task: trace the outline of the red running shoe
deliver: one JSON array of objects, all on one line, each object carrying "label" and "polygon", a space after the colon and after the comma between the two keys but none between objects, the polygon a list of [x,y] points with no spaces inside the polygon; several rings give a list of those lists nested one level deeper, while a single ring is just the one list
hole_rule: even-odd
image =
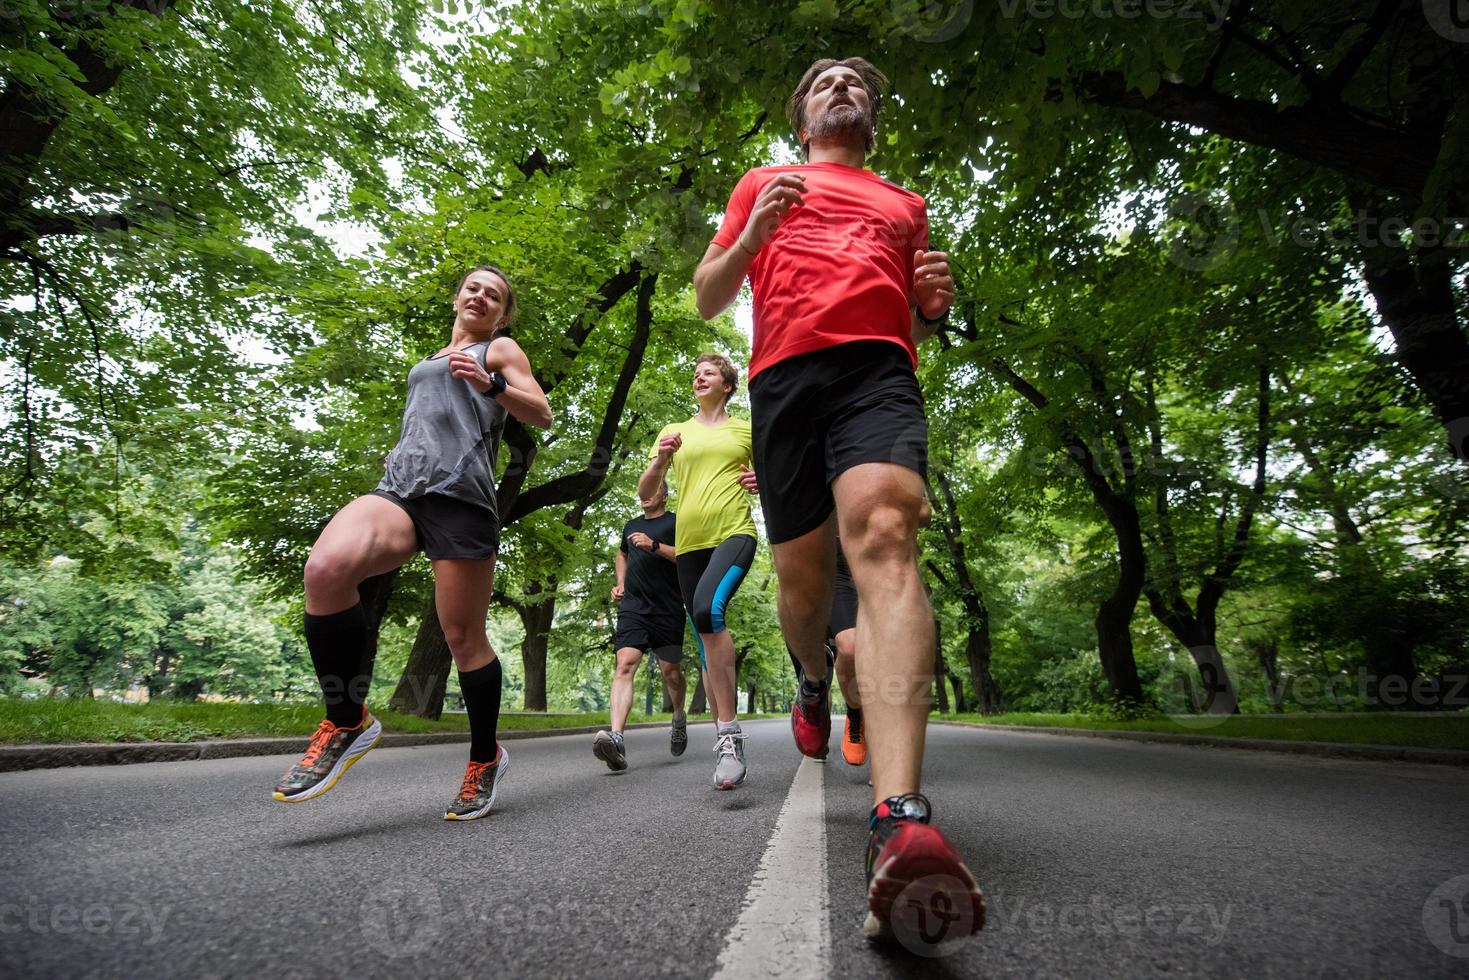
[{"label": "red running shoe", "polygon": [[922,794],[912,793],[889,798],[876,806],[872,812],[866,863],[869,911],[863,934],[874,940],[895,939],[911,951],[923,954],[945,941],[967,937],[983,928],[985,917],[985,902],[975,879],[947,838],[929,823],[931,806]]},{"label": "red running shoe", "polygon": [[830,700],[830,672],[819,695],[808,697],[803,682],[798,688],[797,695],[792,709],[791,722],[794,739],[798,749],[803,755],[824,760],[829,752],[828,744],[831,731]]}]

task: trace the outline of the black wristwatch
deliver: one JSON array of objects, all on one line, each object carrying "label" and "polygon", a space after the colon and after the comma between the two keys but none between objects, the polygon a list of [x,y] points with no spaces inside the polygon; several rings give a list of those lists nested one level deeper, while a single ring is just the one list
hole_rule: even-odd
[{"label": "black wristwatch", "polygon": [[483,393],[487,398],[494,399],[500,394],[504,392],[508,386],[506,379],[498,372],[490,372],[490,386],[488,390]]},{"label": "black wristwatch", "polygon": [[939,317],[930,319],[925,314],[920,306],[914,304],[913,309],[919,320],[927,327],[936,328],[947,325],[950,311],[951,308],[944,311]]}]

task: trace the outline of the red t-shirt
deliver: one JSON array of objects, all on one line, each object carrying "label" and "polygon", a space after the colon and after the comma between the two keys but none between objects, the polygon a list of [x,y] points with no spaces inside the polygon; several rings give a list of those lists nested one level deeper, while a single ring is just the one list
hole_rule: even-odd
[{"label": "red t-shirt", "polygon": [[754,348],[748,376],[752,380],[764,368],[793,356],[851,341],[882,339],[901,344],[917,367],[917,354],[911,338],[911,300],[915,250],[929,247],[925,199],[864,170],[833,162],[754,168],[743,176],[733,191],[721,226],[712,244],[734,249],[759,193],[772,178],[787,172],[805,177],[804,203],[789,210],[749,268],[754,300]]}]

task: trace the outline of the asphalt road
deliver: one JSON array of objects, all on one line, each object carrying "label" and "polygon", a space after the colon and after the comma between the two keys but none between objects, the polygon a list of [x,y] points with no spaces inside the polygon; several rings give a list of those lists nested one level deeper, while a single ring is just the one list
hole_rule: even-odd
[{"label": "asphalt road", "polygon": [[[630,732],[630,771],[614,776],[592,757],[588,735],[508,742],[512,761],[493,815],[461,825],[440,819],[462,773],[465,746],[374,750],[325,798],[295,807],[272,802],[268,791],[291,758],[279,757],[0,773],[0,974],[7,976],[205,977],[306,976],[696,977],[753,975],[774,957],[784,976],[1055,977],[1059,976],[1392,977],[1469,976],[1469,774],[1458,769],[932,727],[925,780],[938,822],[966,855],[990,901],[990,924],[977,938],[936,947],[873,949],[862,940],[866,775],[839,762],[800,764],[785,722],[748,723],[751,778],[738,792],[710,789],[712,728],[695,724],[685,757],[670,759],[663,731]],[[758,922],[760,909],[785,910],[785,923]],[[794,861],[803,873],[781,876],[778,865]]]}]

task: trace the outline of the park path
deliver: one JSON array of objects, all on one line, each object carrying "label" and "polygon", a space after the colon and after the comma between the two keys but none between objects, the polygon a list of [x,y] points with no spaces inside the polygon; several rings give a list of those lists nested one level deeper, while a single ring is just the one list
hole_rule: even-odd
[{"label": "park path", "polygon": [[731,794],[709,789],[711,727],[692,725],[687,755],[671,759],[661,730],[630,732],[630,771],[608,774],[582,735],[508,742],[512,763],[491,818],[461,825],[439,819],[462,774],[464,745],[375,750],[326,798],[296,807],[272,802],[268,791],[288,757],[0,773],[0,974],[21,977],[423,976],[448,970],[509,977],[791,976],[1087,977],[1102,976],[1469,976],[1469,772],[1442,767],[1335,760],[932,726],[925,779],[938,822],[966,855],[989,898],[990,923],[978,938],[938,947],[872,949],[862,939],[866,772],[844,766],[835,749],[825,765],[799,759],[784,721],[748,722],[749,782]]}]

